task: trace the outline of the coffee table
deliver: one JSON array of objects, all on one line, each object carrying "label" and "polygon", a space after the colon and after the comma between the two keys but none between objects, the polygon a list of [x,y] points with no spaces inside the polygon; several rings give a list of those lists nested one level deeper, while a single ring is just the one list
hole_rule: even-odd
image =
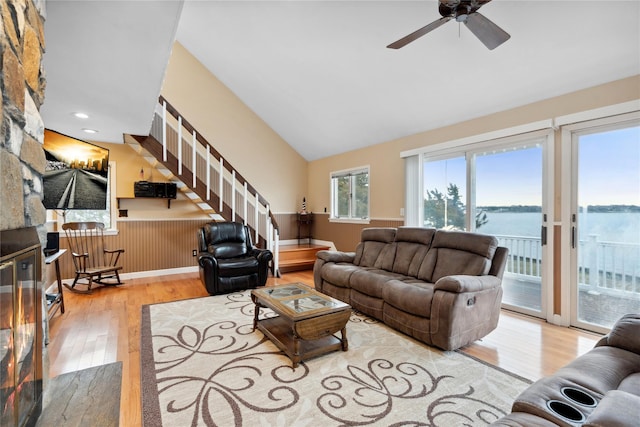
[{"label": "coffee table", "polygon": [[[251,299],[255,304],[255,311],[253,329],[259,329],[282,351],[293,361],[293,368],[297,367],[300,361],[340,349],[347,352],[348,346],[346,331],[346,326],[351,314],[351,308],[348,304],[323,294],[302,283],[287,284],[251,290]],[[278,316],[259,319],[260,308],[269,308]],[[340,330],[340,338],[334,335]]]}]

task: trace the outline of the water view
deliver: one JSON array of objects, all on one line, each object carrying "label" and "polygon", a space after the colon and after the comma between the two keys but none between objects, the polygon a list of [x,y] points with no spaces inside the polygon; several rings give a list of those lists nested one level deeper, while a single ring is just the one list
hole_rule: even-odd
[{"label": "water view", "polygon": [[[596,235],[598,241],[625,243],[637,243],[640,239],[640,214],[632,212],[590,212],[580,214],[579,240],[586,240],[589,236]],[[542,222],[542,214],[537,212],[486,212],[487,222],[477,229],[477,232],[485,234],[530,237],[540,237]]]}]

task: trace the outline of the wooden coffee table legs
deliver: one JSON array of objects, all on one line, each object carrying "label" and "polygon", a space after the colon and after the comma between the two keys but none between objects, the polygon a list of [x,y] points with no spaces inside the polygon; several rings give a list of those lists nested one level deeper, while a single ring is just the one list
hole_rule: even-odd
[{"label": "wooden coffee table legs", "polygon": [[[254,330],[259,329],[282,351],[291,359],[294,369],[301,361],[337,350],[348,351],[346,324],[349,319],[351,312],[350,308],[342,311],[335,312],[295,321],[282,315],[263,319],[259,319],[260,308],[264,306],[254,299],[255,306],[254,321]],[[339,330],[341,339],[334,336]]]},{"label": "wooden coffee table legs", "polygon": [[342,351],[347,351],[348,349],[348,343],[346,331],[346,327],[345,327],[341,329],[341,335]]}]

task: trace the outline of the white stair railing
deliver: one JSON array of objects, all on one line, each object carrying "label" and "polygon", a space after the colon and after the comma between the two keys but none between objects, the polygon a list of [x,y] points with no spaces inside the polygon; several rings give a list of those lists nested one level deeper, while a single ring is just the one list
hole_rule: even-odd
[{"label": "white stair railing", "polygon": [[[279,275],[278,264],[279,232],[268,203],[259,194],[200,134],[165,100],[161,96],[155,112],[150,134],[162,147],[162,157],[166,167],[169,160],[169,153],[175,160],[176,178],[189,187],[193,193],[204,184],[206,196],[202,198],[205,203],[227,220],[239,220],[254,230],[254,241],[259,242],[261,237],[266,243],[266,248],[272,251],[274,256],[274,274]],[[189,168],[192,175],[191,180],[185,178],[184,174]]]}]

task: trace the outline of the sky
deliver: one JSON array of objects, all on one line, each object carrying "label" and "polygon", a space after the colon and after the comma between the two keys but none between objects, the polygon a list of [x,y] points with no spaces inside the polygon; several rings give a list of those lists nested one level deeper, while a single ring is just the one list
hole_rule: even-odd
[{"label": "sky", "polygon": [[[640,126],[580,136],[578,155],[579,162],[578,173],[579,190],[578,195],[580,205],[607,205],[611,204],[640,205]],[[502,151],[476,157],[476,206],[541,205],[542,195],[542,150],[539,146],[512,151]],[[466,194],[465,167],[464,157],[432,162],[427,162],[424,169],[425,183],[425,192],[436,188],[443,192],[449,182],[457,184],[462,194]]]},{"label": "sky", "polygon": [[585,205],[627,204],[634,205],[640,205],[640,126],[608,132],[582,136],[579,145],[579,205]]}]

